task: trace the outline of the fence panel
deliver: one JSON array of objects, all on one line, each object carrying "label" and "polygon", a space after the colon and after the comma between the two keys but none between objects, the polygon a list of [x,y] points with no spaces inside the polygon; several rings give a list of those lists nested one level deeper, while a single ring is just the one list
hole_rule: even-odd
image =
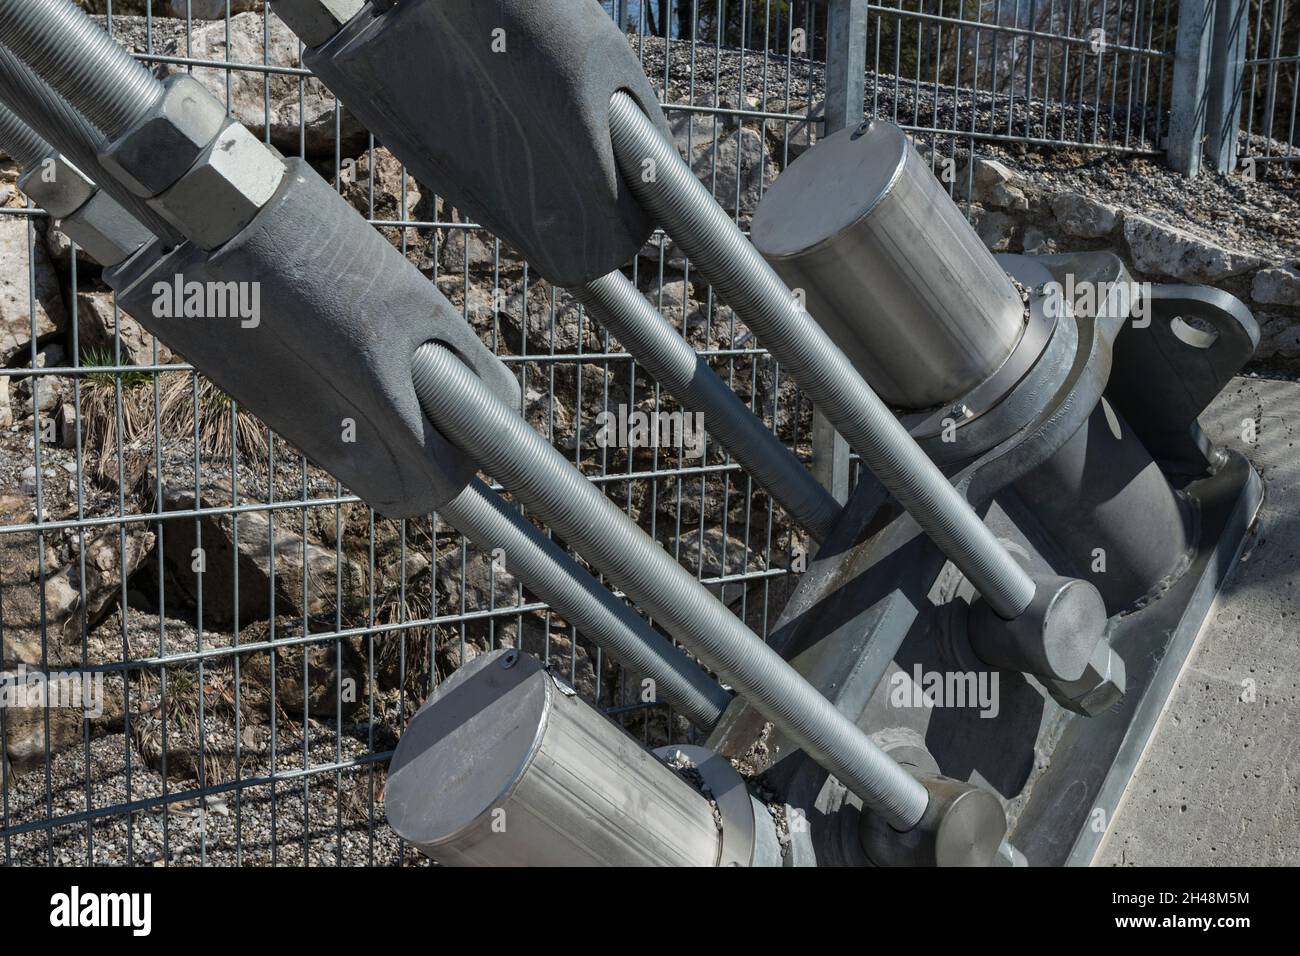
[{"label": "fence panel", "polygon": [[1247,175],[1259,175],[1273,164],[1290,164],[1300,159],[1297,149],[1297,108],[1300,101],[1296,93],[1300,85],[1300,7],[1290,0],[1251,0],[1249,5],[1240,126],[1244,133],[1240,147]]}]

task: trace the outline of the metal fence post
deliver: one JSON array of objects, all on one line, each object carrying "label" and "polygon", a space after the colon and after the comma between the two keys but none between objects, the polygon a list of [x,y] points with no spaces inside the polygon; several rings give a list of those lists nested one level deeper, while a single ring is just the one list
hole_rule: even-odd
[{"label": "metal fence post", "polygon": [[1179,0],[1178,19],[1170,121],[1167,148],[1167,161],[1170,167],[1187,176],[1196,176],[1200,170],[1202,146],[1206,126],[1208,81],[1211,39],[1216,0]]},{"label": "metal fence post", "polygon": [[[828,136],[849,126],[860,124],[864,115],[868,0],[828,0],[824,136]],[[850,450],[846,441],[818,410],[814,409],[812,433],[813,473],[838,502],[848,501]]]},{"label": "metal fence post", "polygon": [[1230,173],[1236,166],[1242,95],[1244,90],[1244,73],[1249,5],[1248,0],[1216,0],[1212,36],[1206,127],[1205,158],[1219,173]]}]

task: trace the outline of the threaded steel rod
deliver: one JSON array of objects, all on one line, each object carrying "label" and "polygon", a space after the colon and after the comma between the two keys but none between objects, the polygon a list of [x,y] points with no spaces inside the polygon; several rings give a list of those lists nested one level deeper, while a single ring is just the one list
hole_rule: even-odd
[{"label": "threaded steel rod", "polygon": [[667,630],[753,703],[757,710],[895,827],[908,830],[919,821],[929,801],[925,789],[757,636],[519,416],[484,385],[453,353],[435,342],[418,348],[413,363],[413,381],[424,413],[436,427],[595,564]]},{"label": "threaded steel rod", "polygon": [[111,141],[126,132],[156,104],[163,93],[157,80],[70,0],[6,0],[0,6],[0,41],[78,110]]},{"label": "threaded steel rod", "polygon": [[654,378],[688,410],[703,413],[705,427],[765,490],[786,508],[793,520],[820,542],[828,535],[842,508],[784,444],[755,415],[621,272],[614,271],[572,291],[576,298],[607,328]]},{"label": "threaded steel rod", "polygon": [[877,477],[950,560],[960,569],[1001,617],[1014,618],[1028,606],[1034,595],[1034,583],[924,452],[718,204],[669,142],[626,94],[618,92],[611,99],[611,134],[615,155],[625,181],[642,206],[659,222],[705,277],[792,376]]},{"label": "threaded steel rod", "polygon": [[656,695],[674,705],[696,726],[706,731],[714,726],[730,701],[731,695],[569,556],[480,480],[475,480],[439,512],[453,526],[485,550],[503,549],[508,570],[519,577],[532,591],[578,629],[623,664],[654,681]]},{"label": "threaded steel rod", "polygon": [[0,46],[0,98],[20,120],[48,142],[53,150],[65,155],[84,173],[153,234],[175,244],[182,240],[178,232],[141,199],[107,173],[99,163],[98,154],[108,144],[102,134],[7,48]]},{"label": "threaded steel rod", "polygon": [[35,167],[57,152],[54,148],[11,111],[0,104],[0,149],[16,161],[19,166],[25,170]]}]

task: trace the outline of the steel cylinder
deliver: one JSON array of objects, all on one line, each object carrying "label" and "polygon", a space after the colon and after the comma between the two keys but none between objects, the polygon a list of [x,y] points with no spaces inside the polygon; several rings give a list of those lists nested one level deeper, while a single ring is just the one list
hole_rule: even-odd
[{"label": "steel cylinder", "polygon": [[791,288],[802,291],[806,308],[885,401],[899,408],[922,409],[957,400],[993,374],[1009,356],[1023,334],[1025,306],[1017,290],[899,127],[879,120],[833,134],[790,166],[769,189],[753,220],[752,237],[755,246]]},{"label": "steel cylinder", "polygon": [[1194,537],[1192,515],[1129,426],[1104,398],[1087,421],[1052,458],[1017,481],[1014,490],[1061,551],[1067,567],[1055,569],[1090,581],[1101,593],[1108,614],[1118,613],[1174,581],[1188,566]]},{"label": "steel cylinder", "polygon": [[435,861],[450,865],[483,866],[717,866],[722,838],[708,800],[544,669],[538,659],[506,648],[477,657],[444,682],[415,716],[400,741],[391,763],[385,799],[387,816],[395,831]]}]

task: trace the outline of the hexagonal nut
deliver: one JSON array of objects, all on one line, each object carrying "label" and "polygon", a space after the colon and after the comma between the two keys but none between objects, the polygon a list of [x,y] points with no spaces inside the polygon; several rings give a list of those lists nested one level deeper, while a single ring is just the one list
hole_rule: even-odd
[{"label": "hexagonal nut", "polygon": [[137,194],[146,198],[156,196],[177,182],[200,158],[227,122],[226,107],[198,81],[188,74],[175,74],[165,81],[164,94],[147,117],[101,153],[99,159],[104,168]]},{"label": "hexagonal nut", "polygon": [[76,211],[56,224],[61,231],[86,251],[89,256],[105,267],[116,266],[146,243],[153,240],[154,236],[110,196],[101,189]]},{"label": "hexagonal nut", "polygon": [[278,155],[238,123],[231,123],[218,136],[202,159],[169,190],[148,202],[184,235],[204,250],[214,250],[237,235],[274,196],[286,173],[286,167]]},{"label": "hexagonal nut", "polygon": [[97,186],[89,177],[62,155],[48,157],[35,167],[29,169],[17,180],[17,185],[31,200],[42,208],[53,218],[59,219],[70,215],[87,202],[96,192]]},{"label": "hexagonal nut", "polygon": [[367,0],[272,0],[273,11],[280,17],[308,48],[316,48],[330,39],[365,6]]},{"label": "hexagonal nut", "polygon": [[1108,642],[1102,641],[1096,648],[1082,677],[1074,681],[1046,681],[1045,685],[1056,702],[1066,709],[1083,716],[1094,717],[1106,712],[1123,698],[1125,691],[1126,672],[1123,660],[1110,646]]}]

